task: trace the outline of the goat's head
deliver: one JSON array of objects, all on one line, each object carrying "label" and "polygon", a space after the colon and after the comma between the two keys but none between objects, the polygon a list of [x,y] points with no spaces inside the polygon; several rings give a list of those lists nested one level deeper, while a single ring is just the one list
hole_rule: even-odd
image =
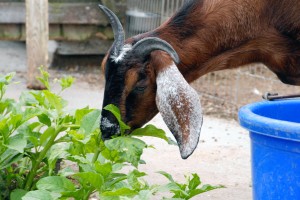
[{"label": "goat's head", "polygon": [[[198,143],[202,122],[202,117],[201,108],[198,95],[187,83],[177,68],[176,64],[180,62],[177,54],[170,44],[163,40],[155,37],[147,37],[138,41],[134,44],[124,40],[124,32],[120,22],[114,13],[105,7],[100,5],[100,7],[108,17],[113,29],[115,40],[109,52],[102,63],[105,73],[106,82],[103,103],[103,107],[109,104],[113,104],[119,108],[121,112],[122,120],[128,124],[133,130],[142,126],[155,116],[159,110],[168,127],[176,138],[182,158],[186,158],[192,154]],[[109,112],[103,109],[100,128],[104,139],[108,139],[119,132],[119,126],[116,118]]]}]

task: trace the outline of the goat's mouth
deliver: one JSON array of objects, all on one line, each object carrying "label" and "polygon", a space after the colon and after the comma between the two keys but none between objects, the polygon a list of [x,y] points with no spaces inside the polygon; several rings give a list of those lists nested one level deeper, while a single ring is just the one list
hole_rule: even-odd
[{"label": "goat's mouth", "polygon": [[[115,136],[120,136],[121,134],[121,128],[119,124],[108,124],[110,125],[105,124],[101,124],[100,127],[102,135],[102,138],[104,141],[107,140],[111,139]],[[143,126],[135,125],[130,126],[131,122],[127,122],[129,123],[125,123],[129,126],[129,129],[126,129],[124,132],[125,135],[129,135],[135,130],[142,127]]]},{"label": "goat's mouth", "polygon": [[101,131],[102,135],[102,139],[105,140],[103,141],[111,139],[112,137],[116,135],[120,135],[120,128],[119,126],[113,127],[104,127],[100,126]]},{"label": "goat's mouth", "polygon": [[130,128],[131,129],[126,130],[126,134],[130,134],[131,133],[135,130],[142,127],[144,125],[139,125],[132,122],[134,121],[130,121],[126,123]]}]

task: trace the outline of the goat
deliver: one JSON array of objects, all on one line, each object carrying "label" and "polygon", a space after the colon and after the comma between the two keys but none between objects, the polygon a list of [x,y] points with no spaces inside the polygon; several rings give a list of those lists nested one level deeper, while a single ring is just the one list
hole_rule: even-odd
[{"label": "goat", "polygon": [[[115,40],[111,48],[102,63],[106,81],[104,94],[103,107],[109,104],[114,104],[120,109],[122,118],[133,130],[142,126],[156,115],[159,111],[168,127],[175,137],[179,146],[181,156],[184,160],[192,154],[198,143],[202,121],[201,107],[198,95],[188,84],[203,75],[214,71],[235,68],[248,64],[260,62],[266,65],[270,70],[274,72],[283,83],[295,85],[300,85],[300,0],[188,0],[171,18],[156,29],[130,38],[125,41],[122,25],[116,16],[108,9],[100,5],[101,9],[106,13],[113,28]],[[115,118],[108,112],[103,110],[100,126],[104,139],[107,139],[118,132],[119,127]]]}]

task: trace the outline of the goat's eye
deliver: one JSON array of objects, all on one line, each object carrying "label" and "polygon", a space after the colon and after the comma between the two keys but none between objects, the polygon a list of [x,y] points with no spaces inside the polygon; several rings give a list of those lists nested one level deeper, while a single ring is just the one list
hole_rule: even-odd
[{"label": "goat's eye", "polygon": [[146,87],[147,86],[136,86],[133,91],[133,92],[138,93],[143,93],[145,91]]}]

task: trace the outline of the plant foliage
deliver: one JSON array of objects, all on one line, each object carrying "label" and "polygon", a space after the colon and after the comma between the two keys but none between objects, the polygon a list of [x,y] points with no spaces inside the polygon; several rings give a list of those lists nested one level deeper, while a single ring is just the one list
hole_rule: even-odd
[{"label": "plant foliage", "polygon": [[135,130],[130,136],[124,134],[129,127],[121,120],[119,111],[113,104],[105,108],[113,113],[118,118],[122,131],[120,136],[104,142],[101,138],[101,133],[99,129],[100,110],[87,107],[71,111],[67,109],[67,102],[59,94],[71,86],[74,81],[73,77],[65,77],[59,80],[61,89],[58,93],[52,92],[48,73],[41,68],[42,76],[38,78],[48,89],[40,91],[24,91],[18,101],[4,97],[7,87],[12,81],[14,74],[0,75],[0,189],[1,193],[0,199],[22,200],[39,199],[43,200],[64,199],[86,200],[96,193],[102,200],[135,199],[149,199],[160,192],[170,191],[172,198],[187,199],[199,194],[219,187],[204,185],[200,187],[201,181],[197,174],[192,174],[192,178],[188,177],[186,184],[181,184],[174,181],[171,175],[165,172],[159,172],[170,182],[163,186],[157,185],[150,185],[143,179],[147,174],[138,170],[138,166],[145,162],[141,159],[144,149],[150,147],[142,140],[138,138],[142,136],[152,136],[160,138],[170,143],[174,143],[163,131],[151,125]]}]

